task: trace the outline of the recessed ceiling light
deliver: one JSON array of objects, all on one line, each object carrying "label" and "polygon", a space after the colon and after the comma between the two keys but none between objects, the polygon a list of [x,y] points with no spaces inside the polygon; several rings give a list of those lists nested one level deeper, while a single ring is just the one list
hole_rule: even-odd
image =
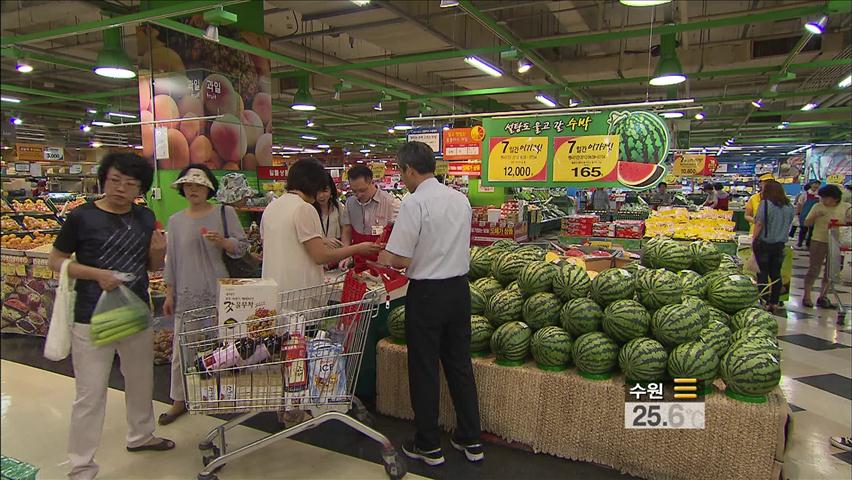
[{"label": "recessed ceiling light", "polygon": [[801,107],[801,111],[808,111],[813,110],[819,106],[816,103],[812,102],[811,102]]},{"label": "recessed ceiling light", "polygon": [[330,145],[326,144],[319,144],[318,143],[317,148],[324,149],[326,149],[330,148]]},{"label": "recessed ceiling light", "polygon": [[299,137],[305,140],[317,140],[318,137],[311,135],[302,135]]},{"label": "recessed ceiling light", "polygon": [[1,98],[0,96],[0,101],[11,103],[19,103],[22,101],[21,100],[16,98],[3,96]]},{"label": "recessed ceiling light", "polygon": [[535,99],[546,106],[552,108],[557,106],[557,104],[554,100],[543,94],[539,94],[535,96]]},{"label": "recessed ceiling light", "polygon": [[660,115],[665,118],[670,119],[674,119],[681,118],[685,115],[684,114],[683,112],[662,112]]},{"label": "recessed ceiling light", "polygon": [[477,57],[473,56],[469,56],[464,59],[465,62],[472,66],[489,75],[493,77],[502,77],[502,71],[481,59]]}]

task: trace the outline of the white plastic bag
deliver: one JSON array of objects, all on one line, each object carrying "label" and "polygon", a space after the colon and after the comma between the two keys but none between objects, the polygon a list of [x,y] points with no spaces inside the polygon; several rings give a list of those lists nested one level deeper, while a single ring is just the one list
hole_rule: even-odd
[{"label": "white plastic bag", "polygon": [[110,291],[103,291],[95,307],[91,320],[91,338],[94,345],[100,347],[131,336],[150,327],[150,311],[147,304],[125,285],[120,285],[119,287]]},{"label": "white plastic bag", "polygon": [[71,348],[71,329],[73,321],[76,293],[74,289],[75,281],[71,279],[68,273],[68,268],[72,260],[67,258],[61,265],[59,283],[56,292],[54,304],[44,350],[44,357],[53,361],[59,361],[64,359],[69,355]]}]

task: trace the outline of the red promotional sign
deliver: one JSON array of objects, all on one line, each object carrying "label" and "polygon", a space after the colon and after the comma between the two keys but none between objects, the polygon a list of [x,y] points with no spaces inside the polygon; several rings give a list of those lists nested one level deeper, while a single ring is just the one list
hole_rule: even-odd
[{"label": "red promotional sign", "polygon": [[452,176],[458,176],[481,177],[481,162],[450,162],[448,174]]},{"label": "red promotional sign", "polygon": [[480,159],[481,155],[481,138],[477,139],[478,135],[475,130],[477,127],[471,128],[455,128],[443,131],[443,154],[444,160],[455,160]]},{"label": "red promotional sign", "polygon": [[277,167],[261,166],[257,166],[257,175],[258,179],[265,180],[272,180],[281,181],[286,180],[287,176],[287,169],[285,166]]}]

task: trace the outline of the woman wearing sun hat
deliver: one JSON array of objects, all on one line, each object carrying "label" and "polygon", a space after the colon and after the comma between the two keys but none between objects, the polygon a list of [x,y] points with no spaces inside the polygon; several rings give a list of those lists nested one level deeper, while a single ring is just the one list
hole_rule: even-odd
[{"label": "woman wearing sun hat", "polygon": [[[199,164],[191,164],[181,172],[178,179],[172,185],[188,202],[188,207],[172,215],[168,221],[167,256],[163,279],[167,287],[164,314],[175,315],[175,332],[180,332],[179,317],[182,312],[215,304],[218,290],[217,279],[229,277],[228,271],[222,259],[223,251],[234,258],[240,258],[247,252],[248,246],[243,229],[232,206],[218,206],[208,202],[217,192],[218,182],[207,166]],[[182,370],[178,354],[179,346],[176,333],[173,344],[170,397],[175,401],[171,409],[159,416],[159,424],[164,425],[169,424],[186,412]],[[230,237],[224,236],[222,208]],[[240,189],[232,189],[233,195],[230,199],[240,194]]]}]

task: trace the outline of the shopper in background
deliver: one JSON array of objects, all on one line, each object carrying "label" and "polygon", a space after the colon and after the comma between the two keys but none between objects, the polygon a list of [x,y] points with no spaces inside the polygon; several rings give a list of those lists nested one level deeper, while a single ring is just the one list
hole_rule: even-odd
[{"label": "shopper in background", "polygon": [[703,190],[707,197],[703,205],[704,206],[712,209],[716,209],[718,204],[718,198],[716,194],[715,186],[711,183],[708,182],[703,185]]},{"label": "shopper in background", "polygon": [[235,207],[242,207],[246,205],[246,200],[257,195],[257,191],[249,186],[248,182],[244,174],[240,173],[228,173],[222,177],[219,183],[219,187],[216,193],[216,200],[223,204]]},{"label": "shopper in background", "polygon": [[406,142],[396,154],[403,181],[412,194],[403,201],[398,218],[385,251],[380,254],[379,262],[399,268],[406,267],[410,281],[406,295],[405,318],[410,396],[415,416],[416,432],[414,439],[404,442],[402,448],[408,457],[422,460],[431,467],[444,462],[440,439],[441,431],[438,425],[440,374],[439,360],[445,375],[457,417],[456,428],[451,441],[454,448],[463,452],[469,461],[476,462],[485,459],[479,439],[481,431],[476,387],[469,352],[471,331],[470,320],[470,295],[468,286],[469,242],[472,211],[467,198],[462,194],[439,183],[434,177],[435,161],[432,149],[423,142]]},{"label": "shopper in background", "polygon": [[[380,189],[374,184],[372,170],[364,165],[358,165],[351,168],[348,172],[350,189],[355,195],[348,198],[342,214],[343,231],[341,240],[344,246],[348,246],[354,243],[365,242],[375,242],[381,235],[385,226],[395,221],[400,207],[400,202],[390,194]],[[349,261],[341,262],[341,267],[345,266]],[[369,259],[376,260],[376,256],[370,256]]]},{"label": "shopper in background", "polygon": [[[230,277],[223,259],[223,252],[233,258],[240,258],[247,253],[249,246],[242,226],[233,207],[212,204],[208,201],[217,194],[218,181],[208,167],[202,164],[191,164],[180,172],[178,179],[171,185],[188,201],[188,207],[172,215],[168,222],[168,253],[163,278],[166,288],[166,296],[163,310],[166,315],[174,315],[174,335],[171,368],[171,381],[170,396],[174,403],[168,411],[160,415],[158,420],[160,425],[168,425],[186,412],[183,372],[179,354],[178,332],[182,331],[181,315],[186,311],[216,305],[218,290],[218,279]],[[227,225],[228,237],[224,236],[223,218]],[[210,326],[200,324],[198,328]]]},{"label": "shopper in background", "polygon": [[595,188],[592,193],[589,205],[593,211],[610,211],[610,193],[609,189],[603,188]]},{"label": "shopper in background", "polygon": [[714,187],[716,198],[716,210],[728,211],[729,207],[729,194],[724,189],[723,184],[719,183],[714,183]]},{"label": "shopper in background", "polygon": [[661,206],[670,206],[672,203],[672,198],[671,194],[667,192],[668,183],[661,182],[651,197],[650,202],[651,206],[656,209]]},{"label": "shopper in background", "polygon": [[750,234],[753,234],[754,228],[754,218],[757,208],[757,207],[761,200],[761,196],[765,183],[770,180],[774,180],[774,176],[770,173],[765,173],[759,177],[759,181],[758,192],[752,195],[747,201],[745,206],[744,217],[747,222],[750,223]]},{"label": "shopper in background", "polygon": [[781,184],[774,180],[770,180],[765,183],[763,191],[762,200],[758,207],[755,219],[755,227],[752,241],[753,253],[759,267],[758,278],[763,302],[767,311],[774,313],[778,307],[780,294],[782,289],[781,276],[781,270],[785,255],[785,246],[787,237],[794,215],[794,210]]},{"label": "shopper in background", "polygon": [[136,279],[125,285],[144,301],[148,301],[148,271],[156,271],[162,268],[166,251],[166,238],[155,229],[155,216],[149,209],[134,203],[136,198],[149,190],[153,180],[153,170],[146,160],[132,153],[109,153],[102,161],[98,169],[98,178],[105,196],[94,202],[84,204],[70,212],[54,244],[49,261],[50,268],[58,272],[65,260],[76,254],[76,258],[68,267],[69,277],[77,279],[71,350],[76,392],[71,414],[68,450],[71,470],[68,476],[73,479],[93,479],[100,470],[94,459],[103,432],[109,377],[116,351],[120,358],[120,369],[124,378],[127,425],[126,450],[133,452],[148,450],[169,450],[175,447],[174,442],[153,436],[155,428],[153,401],[153,334],[150,328],[108,345],[97,347],[92,344],[90,329],[91,318],[102,292],[117,289],[123,282],[115,275],[120,272],[135,274]]},{"label": "shopper in background", "polygon": [[796,198],[795,205],[796,214],[799,220],[799,228],[797,248],[803,248],[803,242],[810,248],[813,232],[812,227],[807,227],[804,222],[812,208],[819,202],[818,190],[821,184],[820,180],[811,180],[799,194]]},{"label": "shopper in background", "polygon": [[830,279],[827,265],[829,226],[833,223],[843,225],[852,222],[852,204],[841,202],[842,196],[840,188],[835,185],[826,185],[818,190],[820,201],[810,211],[804,222],[806,226],[813,228],[810,250],[810,265],[804,281],[804,291],[802,305],[809,307],[815,306],[811,300],[811,291],[816,279],[825,265],[820,292],[816,305],[822,308],[836,308],[826,296],[830,286]]},{"label": "shopper in background", "polygon": [[342,233],[343,227],[343,210],[345,207],[340,204],[338,200],[338,192],[333,177],[327,173],[327,186],[318,192],[316,199],[315,207],[319,215],[324,236],[332,248],[337,248],[341,246]]}]

